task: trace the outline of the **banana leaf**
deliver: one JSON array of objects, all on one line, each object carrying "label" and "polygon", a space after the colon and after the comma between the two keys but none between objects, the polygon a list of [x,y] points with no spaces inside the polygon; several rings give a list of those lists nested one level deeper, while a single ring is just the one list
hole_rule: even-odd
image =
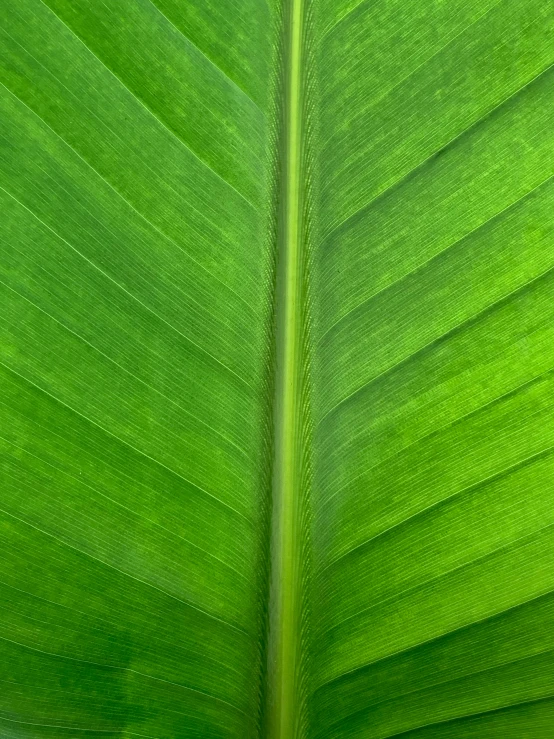
[{"label": "banana leaf", "polygon": [[554,45],[554,4],[540,0],[96,0],[4,0],[0,8],[0,737],[8,739],[263,739],[548,739],[554,735]]}]

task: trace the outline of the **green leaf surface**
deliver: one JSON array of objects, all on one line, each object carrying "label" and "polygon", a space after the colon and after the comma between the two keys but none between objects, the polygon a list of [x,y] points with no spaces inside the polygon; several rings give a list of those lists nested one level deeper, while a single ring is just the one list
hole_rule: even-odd
[{"label": "green leaf surface", "polygon": [[310,681],[313,722],[310,735],[321,737],[548,737],[554,728],[552,614],[554,571],[554,414],[554,271],[554,134],[548,122],[554,113],[553,7],[541,2],[383,2],[322,3],[314,55],[319,103],[318,136],[312,148],[318,177],[317,228],[312,242],[314,287],[313,460],[314,563],[313,648]]},{"label": "green leaf surface", "polygon": [[313,739],[548,739],[554,735],[554,127],[554,5],[540,0],[161,0],[5,0],[0,11],[0,736],[9,739],[131,739]]}]

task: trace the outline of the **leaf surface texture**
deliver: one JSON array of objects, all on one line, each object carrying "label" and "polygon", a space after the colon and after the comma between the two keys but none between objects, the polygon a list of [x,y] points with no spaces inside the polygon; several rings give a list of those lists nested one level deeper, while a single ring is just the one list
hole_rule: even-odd
[{"label": "leaf surface texture", "polygon": [[[554,727],[554,99],[554,6],[538,0],[435,0],[413,4],[395,0],[6,0],[0,10],[0,240],[0,438],[2,481],[0,496],[0,735],[9,739],[125,738],[414,739],[549,739]],[[274,612],[295,601],[288,672],[276,663]],[[272,674],[294,680],[293,724],[276,730]],[[294,546],[282,552],[288,580],[281,584],[272,544],[279,504],[284,521],[294,520]],[[272,477],[288,458],[294,467],[289,497],[278,495]],[[294,319],[283,308],[293,278],[280,265],[294,252]],[[283,361],[297,389],[284,400]],[[279,433],[295,452],[285,459]]]}]

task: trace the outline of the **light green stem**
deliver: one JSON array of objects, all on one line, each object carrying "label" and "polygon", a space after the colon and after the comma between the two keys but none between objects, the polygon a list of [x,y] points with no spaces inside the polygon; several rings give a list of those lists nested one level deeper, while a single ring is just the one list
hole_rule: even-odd
[{"label": "light green stem", "polygon": [[286,22],[285,78],[284,83],[283,181],[282,185],[283,203],[279,244],[279,266],[277,300],[277,362],[275,420],[274,496],[272,534],[272,587],[270,609],[269,665],[268,670],[269,694],[267,739],[292,739],[298,735],[299,703],[298,667],[300,654],[300,566],[301,549],[299,512],[300,506],[301,442],[302,251],[302,94],[303,0],[288,0],[289,4]]}]

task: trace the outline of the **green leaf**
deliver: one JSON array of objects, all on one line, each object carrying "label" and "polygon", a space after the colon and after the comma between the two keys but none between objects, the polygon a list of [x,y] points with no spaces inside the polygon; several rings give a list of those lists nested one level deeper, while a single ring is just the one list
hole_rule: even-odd
[{"label": "green leaf", "polygon": [[319,134],[313,146],[319,174],[318,230],[313,242],[315,312],[313,324],[313,559],[313,655],[310,679],[313,725],[310,735],[321,737],[547,737],[554,726],[553,650],[554,514],[552,487],[554,468],[553,362],[554,316],[554,134],[550,125],[554,102],[553,7],[541,2],[322,3],[320,39],[315,54],[320,104]]},{"label": "green leaf", "polygon": [[6,0],[0,10],[0,304],[0,736],[10,739],[126,738],[412,739],[549,739],[554,727],[554,55],[554,6],[539,0],[430,0],[424,4],[391,0]]},{"label": "green leaf", "polygon": [[[258,722],[263,652],[263,614],[266,601],[269,411],[272,245],[270,240],[272,169],[269,69],[273,64],[275,13],[262,2],[243,3],[239,15],[212,3],[103,3],[18,0],[3,5],[2,140],[2,405],[1,588],[3,601],[0,717],[2,736],[81,736],[84,730],[115,736],[249,736]],[[240,62],[220,54],[231,43]],[[259,30],[244,38],[245,18]]]}]

